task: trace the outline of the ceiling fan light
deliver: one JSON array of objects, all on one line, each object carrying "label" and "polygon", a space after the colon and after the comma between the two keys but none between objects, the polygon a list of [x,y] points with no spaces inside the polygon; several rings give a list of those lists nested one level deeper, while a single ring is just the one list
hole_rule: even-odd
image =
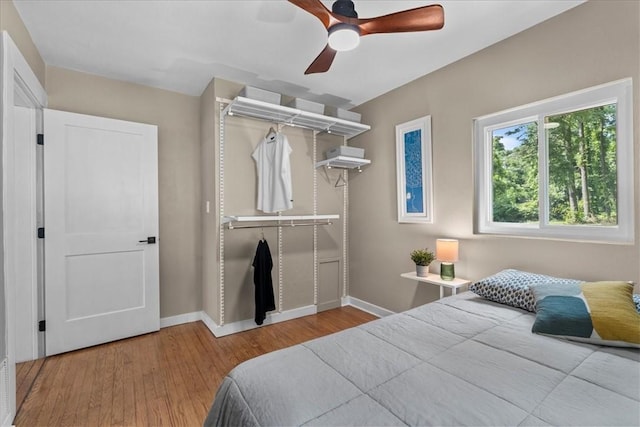
[{"label": "ceiling fan light", "polygon": [[336,51],[346,51],[351,50],[358,46],[360,39],[359,29],[357,26],[344,23],[339,23],[329,29],[328,43],[331,48]]}]

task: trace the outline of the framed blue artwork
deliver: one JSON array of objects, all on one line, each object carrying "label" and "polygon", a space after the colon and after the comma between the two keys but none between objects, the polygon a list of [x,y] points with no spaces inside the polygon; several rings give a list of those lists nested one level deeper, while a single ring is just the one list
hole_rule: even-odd
[{"label": "framed blue artwork", "polygon": [[433,222],[432,179],[432,154],[431,131],[431,116],[426,116],[396,126],[396,152],[397,174],[398,218],[399,223]]}]

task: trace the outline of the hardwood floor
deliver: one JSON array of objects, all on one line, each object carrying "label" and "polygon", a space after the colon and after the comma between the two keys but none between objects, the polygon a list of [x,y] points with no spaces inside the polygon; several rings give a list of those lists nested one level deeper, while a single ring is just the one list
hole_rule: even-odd
[{"label": "hardwood floor", "polygon": [[216,339],[201,321],[162,329],[158,332],[46,358],[38,364],[18,370],[18,383],[30,384],[29,377],[36,377],[16,415],[15,426],[68,426],[123,425],[158,426],[162,425],[183,426],[201,426],[218,387],[225,375],[238,364],[256,356],[374,320],[374,316],[351,307],[345,307]]}]

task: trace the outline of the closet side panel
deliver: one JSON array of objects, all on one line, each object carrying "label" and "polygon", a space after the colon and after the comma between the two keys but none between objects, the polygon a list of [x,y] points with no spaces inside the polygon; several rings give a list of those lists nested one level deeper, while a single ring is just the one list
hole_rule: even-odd
[{"label": "closet side panel", "polygon": [[[218,240],[218,202],[217,198],[218,168],[217,142],[219,137],[219,121],[220,113],[215,93],[215,82],[213,79],[200,98],[200,130],[201,140],[200,151],[202,202],[200,208],[202,215],[202,310],[215,322],[219,322],[219,283]],[[207,203],[209,208],[207,212]]]}]

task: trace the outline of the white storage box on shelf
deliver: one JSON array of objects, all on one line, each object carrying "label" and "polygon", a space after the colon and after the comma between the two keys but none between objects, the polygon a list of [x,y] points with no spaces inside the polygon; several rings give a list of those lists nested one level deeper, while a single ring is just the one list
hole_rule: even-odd
[{"label": "white storage box on shelf", "polygon": [[279,105],[281,101],[281,95],[277,93],[254,87],[250,86],[246,86],[240,91],[239,96],[256,100]]},{"label": "white storage box on shelf", "polygon": [[340,108],[325,106],[325,114],[331,116],[350,121],[360,123],[361,119],[361,114],[351,111]]},{"label": "white storage box on shelf", "polygon": [[322,104],[299,98],[294,98],[287,102],[286,106],[301,110],[318,114],[323,115],[325,106]]},{"label": "white storage box on shelf", "polygon": [[330,149],[325,152],[326,159],[334,158],[340,156],[352,157],[361,159],[364,158],[364,154],[365,150],[363,148],[353,147],[341,145],[342,146],[337,146]]}]

